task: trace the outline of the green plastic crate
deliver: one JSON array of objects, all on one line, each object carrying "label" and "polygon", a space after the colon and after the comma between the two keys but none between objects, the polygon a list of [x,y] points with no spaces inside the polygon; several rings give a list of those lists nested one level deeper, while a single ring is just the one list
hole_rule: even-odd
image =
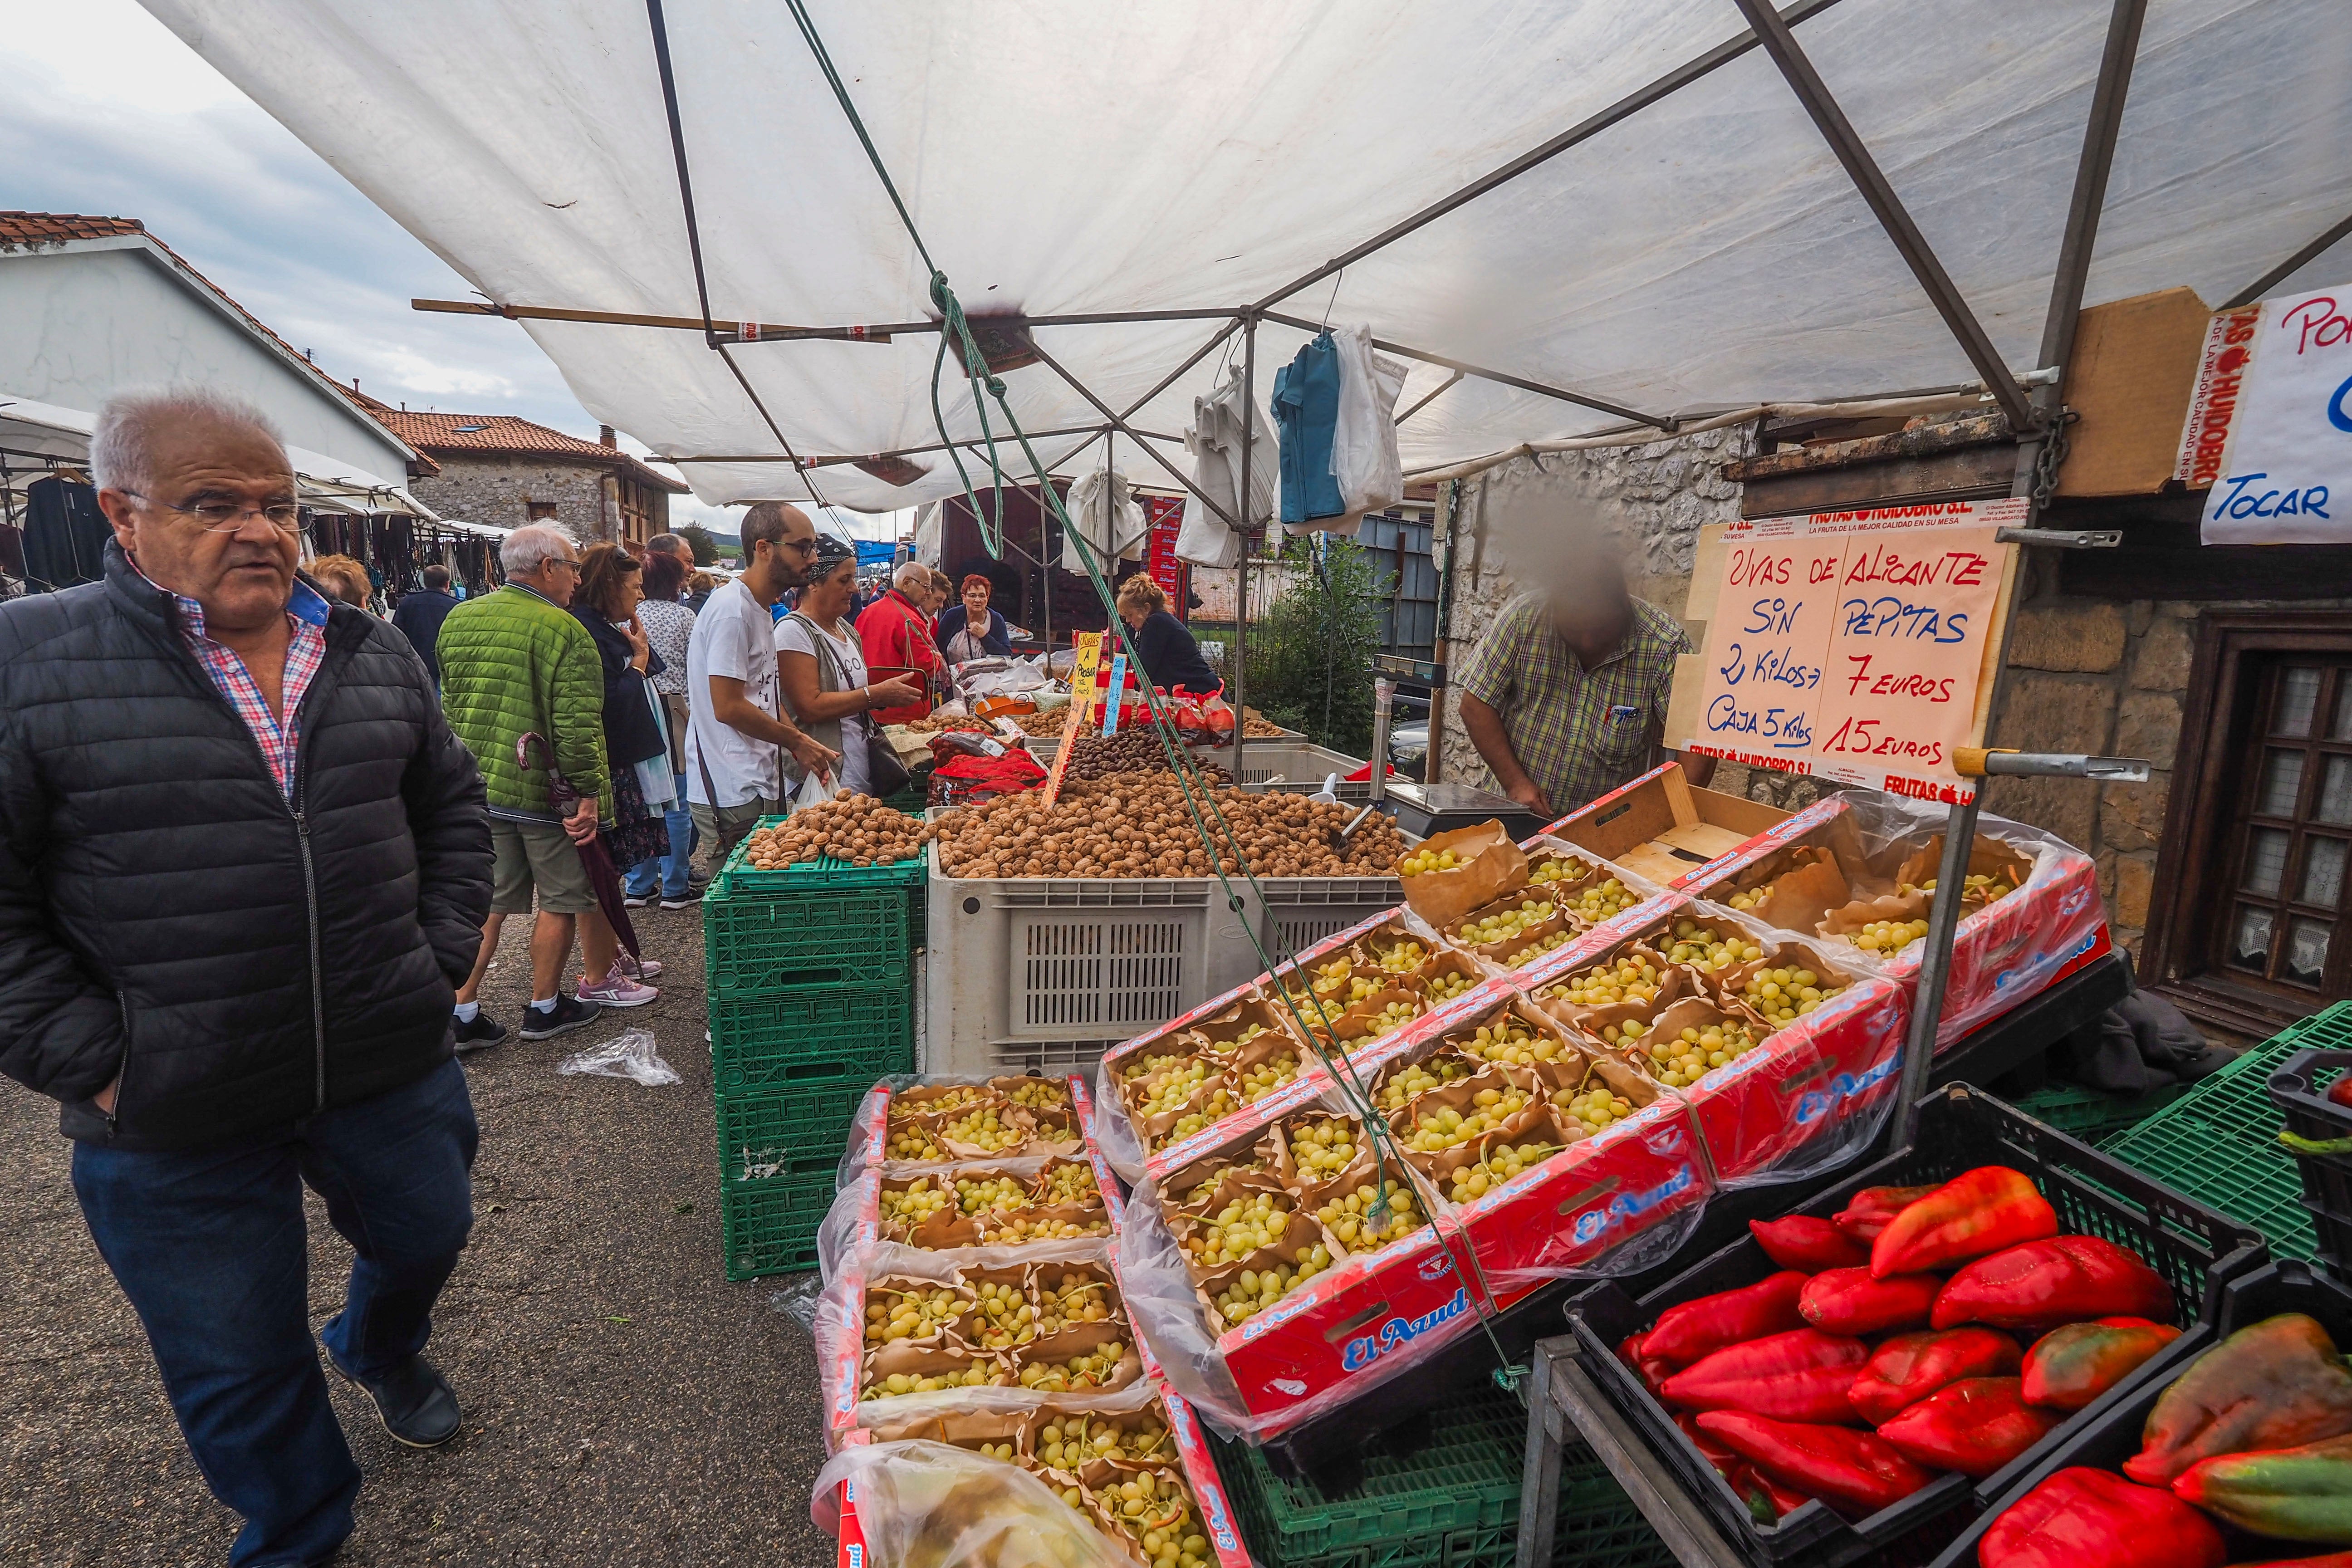
[{"label": "green plastic crate", "polygon": [[[1212,1438],[1213,1453],[1254,1559],[1288,1568],[1507,1568],[1516,1552],[1527,1415],[1515,1399],[1485,1384],[1431,1412],[1427,1442],[1402,1459],[1379,1451],[1364,1457],[1361,1484],[1343,1497],[1327,1497],[1312,1482],[1277,1477],[1258,1449]],[[1590,1568],[1666,1568],[1675,1559],[1590,1451],[1576,1447],[1564,1455],[1554,1563]]]},{"label": "green plastic crate", "polygon": [[831,1171],[813,1176],[786,1176],[755,1183],[722,1184],[719,1194],[727,1279],[734,1280],[813,1269],[817,1264],[816,1235],[835,1194]]},{"label": "green plastic crate", "polygon": [[716,889],[703,901],[708,991],[714,1000],[733,1001],[826,986],[910,987],[911,963],[907,893],[900,885],[865,889],[830,888],[814,899],[753,898]]},{"label": "green plastic crate", "polygon": [[2284,1118],[2268,1094],[2271,1073],[2299,1047],[2303,1036],[2317,1020],[2307,1018],[2243,1053],[2226,1068],[2191,1086],[2171,1107],[2102,1145],[2106,1153],[2261,1231],[2274,1255],[2308,1261],[2315,1252],[2315,1236],[2294,1160],[2276,1142]]},{"label": "green plastic crate", "polygon": [[[889,888],[902,889],[907,900],[909,950],[923,946],[927,905],[928,856],[886,865],[861,867],[829,857],[776,870],[757,869],[747,865],[748,838],[732,851],[713,879],[710,897],[753,899],[817,899],[836,890],[865,892]],[[773,816],[761,818],[754,829],[781,824],[787,818]],[[923,809],[919,799],[908,814],[920,818]]]},{"label": "green plastic crate", "polygon": [[2097,1144],[2169,1108],[2196,1086],[2172,1085],[2138,1095],[2119,1095],[2068,1083],[2054,1083],[2013,1100],[2011,1104],[2033,1118],[2083,1141]]},{"label": "green plastic crate", "polygon": [[894,795],[883,798],[882,804],[887,807],[920,819],[928,805],[927,791],[928,777],[912,783],[906,788]]},{"label": "green plastic crate", "polygon": [[887,1074],[912,1072],[914,1066],[913,1002],[910,987],[900,984],[876,987],[837,986],[710,1003],[709,1009],[715,1086],[721,1095],[761,1093],[814,1080],[855,1079],[861,1088]]},{"label": "green plastic crate", "polygon": [[763,1094],[719,1095],[716,1102],[721,1188],[757,1184],[792,1178],[823,1176],[830,1183],[843,1158],[849,1129],[873,1079],[861,1077],[831,1079],[791,1085]]}]

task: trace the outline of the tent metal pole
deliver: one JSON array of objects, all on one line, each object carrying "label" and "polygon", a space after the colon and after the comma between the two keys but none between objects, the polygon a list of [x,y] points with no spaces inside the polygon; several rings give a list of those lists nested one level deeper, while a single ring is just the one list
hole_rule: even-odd
[{"label": "tent metal pole", "polygon": [[2055,368],[2057,379],[2036,387],[2032,396],[2039,427],[2032,433],[2021,432],[2011,495],[2032,497],[2050,423],[2061,416],[2065,390],[2063,379],[2075,338],[2089,266],[2092,261],[2120,125],[2127,96],[2147,0],[2115,0],[2082,147],[2036,366]]},{"label": "tent metal pole", "polygon": [[[726,321],[690,317],[499,303],[484,300],[411,300],[413,311],[486,315],[515,320],[538,320],[689,331],[704,333],[715,342],[741,343],[820,340],[887,342],[895,335],[932,333],[942,330],[940,321],[928,320],[866,324],[808,326],[746,321]],[[1235,306],[1121,312],[1098,312],[1008,318],[980,317],[1025,328],[1097,324],[1150,323],[1192,320],[1230,320],[1237,326],[1243,310]]]},{"label": "tent metal pole", "polygon": [[[1245,776],[1243,757],[1246,740],[1246,701],[1245,658],[1252,543],[1247,522],[1234,523],[1241,545],[1237,565],[1235,619],[1228,680],[1234,694],[1231,703],[1234,727],[1233,777],[1238,786]],[[1252,459],[1255,444],[1255,363],[1257,317],[1254,312],[1244,320],[1244,395],[1242,411],[1243,449],[1236,503],[1243,519],[1254,521]]]},{"label": "tent metal pole", "polygon": [[2352,215],[2348,215],[2221,306],[2221,310],[2235,310],[2258,301],[2272,289],[2352,232]]},{"label": "tent metal pole", "polygon": [[1444,383],[1395,416],[1394,425],[1399,426],[1465,378],[1466,373],[1455,370]]},{"label": "tent metal pole", "polygon": [[[1329,260],[1258,300],[1252,310],[1261,312],[1554,158],[1747,53],[1758,44],[1757,35],[1751,31],[1733,37],[1603,109],[1559,135],[1423,208],[1366,242]],[[1831,7],[1838,0],[1800,0],[1777,15],[1790,26]]]},{"label": "tent metal pole", "polygon": [[[1671,434],[1675,423],[1667,418],[1646,414],[1598,398],[1414,348],[1376,337],[1370,341],[1374,348],[1592,409]],[[1255,318],[1316,334],[1325,330],[1317,322],[1268,310]]]},{"label": "tent metal pole", "polygon": [[[950,442],[937,442],[873,453],[816,456],[804,458],[788,458],[779,454],[700,454],[675,457],[656,455],[655,460],[668,463],[770,463],[796,461],[809,468],[846,465],[947,450],[950,446],[961,447],[985,445],[985,437],[975,437]],[[1026,433],[1034,439],[1040,440],[1076,436],[1097,438],[1106,427],[1098,424]]]},{"label": "tent metal pole", "polygon": [[1200,489],[1153,447],[1129,427],[1126,421],[1041,347],[1032,344],[1032,351],[1068,385],[1089,402],[1108,422],[1110,429],[1129,435],[1139,447],[1191,493],[1200,498],[1214,513],[1232,526],[1240,527],[1227,509]]},{"label": "tent metal pole", "polygon": [[1763,0],[1734,0],[1895,246],[2019,435],[2035,428],[2035,416],[2016,380],[1875,161],[1778,13]]}]

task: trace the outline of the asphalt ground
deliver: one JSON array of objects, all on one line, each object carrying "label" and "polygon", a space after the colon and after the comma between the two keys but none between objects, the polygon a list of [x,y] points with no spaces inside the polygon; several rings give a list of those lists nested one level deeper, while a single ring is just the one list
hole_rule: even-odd
[{"label": "asphalt ground", "polygon": [[[335,1561],[340,1568],[422,1564],[824,1564],[833,1549],[808,1518],[809,1488],[823,1458],[814,1354],[805,1331],[774,1302],[787,1279],[728,1284],[723,1276],[699,912],[638,911],[646,952],[666,963],[660,1001],[548,1042],[508,1041],[464,1059],[483,1136],[475,1173],[476,1229],[438,1309],[429,1355],[451,1378],[467,1412],[463,1436],[431,1453],[404,1449],[383,1433],[366,1397],[329,1373],[336,1407],[364,1477],[355,1533]],[[94,1249],[69,1187],[68,1153],[50,1102],[0,1082],[0,1564],[223,1564],[238,1520],[211,1499],[178,1433],[140,1325]],[[650,1089],[623,1079],[556,1075],[559,1059],[629,1027],[649,1027],[683,1084]],[[351,1254],[310,1197],[310,1310],[315,1328],[339,1310]],[[510,1029],[528,997],[527,921],[512,921],[483,1001]]]}]

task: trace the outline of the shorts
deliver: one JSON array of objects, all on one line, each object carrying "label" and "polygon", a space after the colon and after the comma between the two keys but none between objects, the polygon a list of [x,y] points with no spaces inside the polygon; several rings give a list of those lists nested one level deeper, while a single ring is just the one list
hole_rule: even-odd
[{"label": "shorts", "polygon": [[531,910],[535,888],[540,910],[556,915],[575,915],[588,912],[597,906],[587,871],[572,841],[559,824],[491,818],[490,825],[494,854],[492,913],[526,914]]},{"label": "shorts", "polygon": [[703,838],[717,845],[712,857],[714,864],[722,863],[739,843],[748,837],[761,817],[780,815],[780,805],[775,800],[755,800],[738,805],[717,807],[702,802],[690,802],[689,812],[696,829]]}]

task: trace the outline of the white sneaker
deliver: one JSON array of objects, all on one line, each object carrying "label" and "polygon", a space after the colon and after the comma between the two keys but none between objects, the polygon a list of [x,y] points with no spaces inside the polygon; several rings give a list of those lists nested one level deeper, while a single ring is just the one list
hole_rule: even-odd
[{"label": "white sneaker", "polygon": [[592,984],[584,978],[575,990],[576,998],[584,1003],[593,1003],[604,1007],[629,1008],[644,1005],[658,999],[659,993],[656,988],[637,983],[623,973],[617,963],[601,981]]}]

